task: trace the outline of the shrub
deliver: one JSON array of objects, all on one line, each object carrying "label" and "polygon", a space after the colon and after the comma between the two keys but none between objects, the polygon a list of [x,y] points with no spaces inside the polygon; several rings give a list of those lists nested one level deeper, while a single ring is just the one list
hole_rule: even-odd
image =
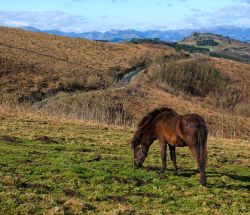
[{"label": "shrub", "polygon": [[230,107],[236,105],[240,98],[240,91],[231,79],[226,75],[222,73],[217,69],[212,66],[206,58],[197,58],[195,59],[191,59],[175,61],[172,60],[161,63],[156,66],[155,77],[157,81],[162,86],[166,85],[166,89],[170,86],[177,94],[179,90],[180,91],[190,95],[192,95],[204,97],[210,94],[212,94],[216,104],[222,101],[225,107]]},{"label": "shrub", "polygon": [[87,79],[87,87],[89,88],[93,88],[95,89],[100,87],[101,85],[101,78],[96,75],[90,75]]},{"label": "shrub", "polygon": [[110,67],[109,70],[108,75],[109,73],[109,75],[114,81],[118,81],[119,80],[125,75],[126,71],[126,70],[119,66],[113,66],[115,67]]},{"label": "shrub", "polygon": [[197,44],[199,46],[218,46],[218,42],[214,41],[216,40],[211,39],[207,39],[205,40],[201,40],[197,41],[196,45]]},{"label": "shrub", "polygon": [[82,90],[86,88],[86,82],[83,78],[77,77],[72,77],[74,78],[70,78],[64,79],[63,83],[63,87],[64,89],[69,91]]},{"label": "shrub", "polygon": [[248,117],[250,117],[250,104],[244,103],[240,104],[238,104],[235,108],[237,114]]},{"label": "shrub", "polygon": [[140,67],[142,67],[148,65],[150,61],[152,53],[150,51],[146,51],[148,52],[145,52],[142,54],[134,56],[130,58],[129,63],[130,66],[135,68]]},{"label": "shrub", "polygon": [[189,94],[193,95],[204,96],[208,94],[212,90],[218,90],[217,88],[225,84],[224,81],[220,80],[224,79],[221,75],[219,71],[213,68],[203,59],[197,59],[195,60],[171,61],[165,63],[161,65],[160,70],[158,74],[158,79],[175,88]]}]

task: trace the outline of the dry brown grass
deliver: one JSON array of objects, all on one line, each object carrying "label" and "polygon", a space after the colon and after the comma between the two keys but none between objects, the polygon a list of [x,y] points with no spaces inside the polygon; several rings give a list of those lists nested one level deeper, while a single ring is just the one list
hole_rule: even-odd
[{"label": "dry brown grass", "polygon": [[242,102],[250,103],[250,65],[239,62],[233,61],[217,58],[210,58],[210,61],[214,66],[230,76],[233,80],[237,81],[238,87],[239,85],[243,94],[242,98]]},{"label": "dry brown grass", "polygon": [[0,97],[0,101],[12,100],[21,102],[30,100],[33,101],[40,100],[47,95],[56,93],[66,87],[65,79],[80,79],[87,82],[90,76],[98,76],[103,83],[104,87],[112,82],[112,78],[108,75],[109,68],[119,66],[122,68],[129,68],[133,58],[144,59],[146,54],[149,57],[156,56],[160,54],[168,55],[176,53],[171,47],[167,49],[158,47],[151,48],[146,46],[129,44],[115,44],[91,41],[75,38],[69,38],[39,33],[30,32],[19,29],[0,27],[0,89],[1,93]]},{"label": "dry brown grass", "polygon": [[[135,125],[140,118],[148,111],[160,106],[167,106],[176,110],[180,113],[196,112],[205,117],[212,135],[234,138],[249,138],[250,119],[235,115],[230,112],[226,112],[214,107],[208,98],[194,97],[181,93],[175,94],[169,89],[168,91],[160,89],[153,78],[149,67],[135,77],[130,85],[123,87],[111,86],[112,79],[109,75],[109,69],[115,67],[123,69],[135,66],[144,61],[156,61],[160,59],[170,59],[188,58],[184,53],[175,51],[174,49],[158,45],[113,44],[68,38],[8,28],[0,28],[0,93],[0,102],[6,103],[16,101],[22,102],[43,100],[33,106],[23,106],[17,105],[5,107],[10,114],[22,111],[50,118],[57,117],[63,117],[76,119],[93,120],[100,123],[110,123],[124,125]],[[250,66],[246,64],[214,58],[207,58],[215,67],[228,74],[232,80],[238,81],[243,91],[242,104],[249,104],[250,93]],[[238,112],[246,111],[243,107]]]},{"label": "dry brown grass", "polygon": [[53,115],[60,115],[77,119],[82,119],[93,120],[97,122],[116,124],[125,126],[129,125],[136,126],[137,122],[149,111],[157,107],[166,106],[171,108],[182,114],[189,113],[198,113],[204,117],[208,125],[210,134],[213,136],[232,138],[248,138],[250,133],[250,118],[238,116],[229,112],[224,112],[223,114],[210,106],[204,106],[202,101],[192,100],[192,98],[186,98],[182,95],[177,96],[162,90],[155,87],[145,87],[137,83],[134,83],[127,87],[96,91],[85,93],[69,94],[71,93],[60,94],[45,101],[38,106],[43,110],[49,112]]},{"label": "dry brown grass", "polygon": [[[110,123],[106,118],[101,119],[102,115],[97,115],[104,112],[105,107],[98,107],[91,110],[96,114],[92,119],[90,114],[89,116],[84,116],[84,110],[80,108],[84,104],[84,100],[88,99],[85,94],[75,96],[76,103],[72,104],[72,106],[68,106],[68,110],[63,112],[62,109],[62,104],[57,102],[50,104],[44,108],[36,109],[32,106],[26,105],[0,105],[0,120],[5,121],[24,121],[28,120],[36,121],[45,122],[44,126],[48,122],[56,125],[66,123],[73,123],[76,125],[80,125],[84,124],[87,126],[103,127],[107,126],[113,129],[122,130],[124,129],[129,130],[134,129],[137,123],[145,113],[157,107],[166,106],[172,108],[181,114],[192,113],[197,113],[204,117],[208,127],[210,137],[219,138],[228,138],[237,141],[237,139],[244,139],[249,140],[250,128],[250,119],[233,115],[226,113],[223,116],[223,129],[222,126],[222,115],[216,111],[202,107],[198,104],[195,104],[187,100],[183,100],[180,104],[181,97],[176,97],[161,90],[152,88],[148,89],[139,89],[137,94],[143,93],[144,97],[140,99],[135,99],[135,97],[120,100],[128,117],[124,122],[122,117],[118,115],[116,119],[117,123]],[[108,95],[109,92],[95,93],[97,94],[89,93],[89,96],[95,96],[96,102],[107,99],[107,107],[112,107]],[[123,98],[124,94],[124,91],[120,91],[112,94]],[[80,106],[76,106],[77,102]],[[132,89],[126,89],[130,91]]]}]

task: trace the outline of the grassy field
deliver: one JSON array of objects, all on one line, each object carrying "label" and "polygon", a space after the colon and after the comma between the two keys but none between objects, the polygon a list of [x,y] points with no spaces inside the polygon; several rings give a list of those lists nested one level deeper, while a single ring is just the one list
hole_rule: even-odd
[{"label": "grassy field", "polygon": [[0,111],[0,214],[249,214],[249,198],[250,178],[249,145],[248,141],[209,138],[209,152],[207,173],[208,183],[206,187],[200,186],[198,182],[198,174],[196,170],[196,165],[187,148],[177,148],[177,163],[179,167],[179,175],[174,177],[172,165],[168,157],[168,164],[167,171],[163,174],[159,174],[160,160],[158,144],[153,144],[143,169],[135,169],[132,164],[133,156],[129,145],[129,141],[133,133],[132,129],[103,125],[99,125],[81,121],[61,119],[24,114],[18,115],[7,114]]}]

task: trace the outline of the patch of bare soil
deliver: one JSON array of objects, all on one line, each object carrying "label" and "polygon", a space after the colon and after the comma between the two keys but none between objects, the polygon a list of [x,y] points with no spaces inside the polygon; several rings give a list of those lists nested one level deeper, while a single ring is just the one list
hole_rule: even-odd
[{"label": "patch of bare soil", "polygon": [[58,142],[47,136],[38,136],[40,137],[35,137],[34,140],[42,142],[48,144],[54,144],[58,143]]}]

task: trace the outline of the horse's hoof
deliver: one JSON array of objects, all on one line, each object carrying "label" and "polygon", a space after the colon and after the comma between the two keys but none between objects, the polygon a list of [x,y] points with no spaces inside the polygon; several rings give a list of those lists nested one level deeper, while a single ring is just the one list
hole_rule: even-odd
[{"label": "horse's hoof", "polygon": [[159,174],[163,174],[165,171],[166,170],[161,170],[160,169]]},{"label": "horse's hoof", "polygon": [[134,166],[135,169],[139,169],[143,167],[144,166]]},{"label": "horse's hoof", "polygon": [[200,180],[200,184],[203,186],[207,185],[206,184],[206,178],[201,178]]}]

